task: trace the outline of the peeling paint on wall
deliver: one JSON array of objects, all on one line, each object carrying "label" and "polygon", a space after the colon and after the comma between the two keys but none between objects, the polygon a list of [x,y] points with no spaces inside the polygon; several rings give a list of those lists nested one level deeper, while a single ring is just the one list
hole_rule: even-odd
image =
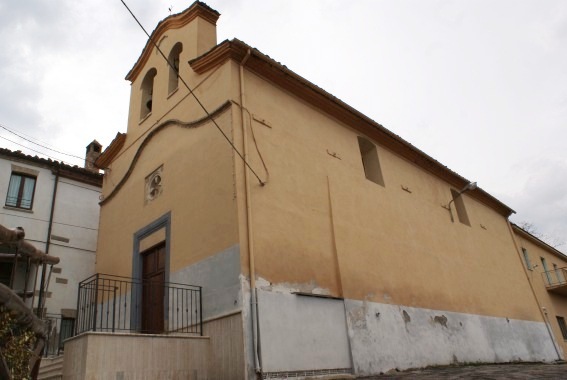
[{"label": "peeling paint on wall", "polygon": [[291,283],[287,282],[279,283],[274,284],[264,278],[257,276],[256,281],[256,288],[259,289],[279,293],[288,294],[301,292],[302,293],[310,293],[316,295],[331,295],[331,290],[319,287],[315,281],[311,281],[307,283]]},{"label": "peeling paint on wall", "polygon": [[433,321],[438,324],[446,328],[447,326],[447,317],[444,315],[442,315],[440,316],[437,315],[433,317]]},{"label": "peeling paint on wall", "polygon": [[347,299],[345,303],[349,338],[355,372],[358,375],[370,375],[384,373],[393,369],[419,368],[432,365],[448,365],[456,363],[477,363],[523,361],[553,361],[557,358],[544,323],[452,312],[385,304]]},{"label": "peeling paint on wall", "polygon": [[411,322],[411,318],[407,312],[405,311],[407,310],[403,310],[402,314],[404,322],[404,323],[408,324],[407,323]]},{"label": "peeling paint on wall", "polygon": [[367,313],[366,302],[363,302],[360,307],[355,307],[348,311],[348,320],[353,324],[354,328],[362,330],[367,328],[367,321],[366,323]]},{"label": "peeling paint on wall", "polygon": [[250,277],[240,274],[239,278],[240,284],[240,288],[239,297],[242,303],[242,315],[243,331],[244,351],[244,355],[246,366],[245,370],[247,374],[246,378],[251,379],[255,377],[255,369],[254,344],[252,334],[252,329],[251,302]]}]

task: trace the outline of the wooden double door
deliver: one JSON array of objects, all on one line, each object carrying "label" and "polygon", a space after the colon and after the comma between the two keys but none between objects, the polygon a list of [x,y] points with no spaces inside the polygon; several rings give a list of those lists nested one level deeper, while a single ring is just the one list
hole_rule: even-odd
[{"label": "wooden double door", "polygon": [[164,332],[165,282],[165,243],[161,243],[141,253],[142,259],[142,333],[158,334]]}]

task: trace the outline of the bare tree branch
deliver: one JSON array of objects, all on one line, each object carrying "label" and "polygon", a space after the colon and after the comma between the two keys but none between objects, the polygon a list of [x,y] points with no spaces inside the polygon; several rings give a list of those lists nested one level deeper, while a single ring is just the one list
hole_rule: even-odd
[{"label": "bare tree branch", "polygon": [[565,245],[565,241],[562,240],[554,236],[542,233],[541,233],[533,223],[525,221],[521,221],[523,222],[518,223],[518,226],[530,234],[543,241],[547,244],[556,249],[561,246]]}]

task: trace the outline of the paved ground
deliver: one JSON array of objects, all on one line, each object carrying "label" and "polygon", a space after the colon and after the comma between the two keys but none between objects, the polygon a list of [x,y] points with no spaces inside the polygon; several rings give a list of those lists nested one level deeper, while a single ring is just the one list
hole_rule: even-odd
[{"label": "paved ground", "polygon": [[553,364],[532,363],[530,364],[512,364],[490,365],[457,366],[453,367],[439,367],[417,370],[412,370],[401,372],[388,373],[384,375],[362,378],[368,380],[401,379],[418,379],[422,380],[445,379],[481,379],[492,380],[515,379],[567,379],[567,363]]}]

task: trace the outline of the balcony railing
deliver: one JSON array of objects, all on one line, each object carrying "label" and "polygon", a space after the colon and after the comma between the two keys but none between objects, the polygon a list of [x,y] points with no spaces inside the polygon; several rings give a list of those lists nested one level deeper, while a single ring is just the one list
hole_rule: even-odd
[{"label": "balcony railing", "polygon": [[71,318],[67,318],[63,317],[59,314],[51,314],[47,313],[43,320],[47,329],[47,338],[43,353],[44,356],[57,356],[63,351],[64,345],[64,340],[73,336],[74,326],[75,319]]},{"label": "balcony railing", "polygon": [[567,295],[567,267],[557,268],[543,272],[542,275],[545,284],[548,291],[565,295]]},{"label": "balcony railing", "polygon": [[111,332],[134,332],[159,334],[168,333],[181,333],[202,335],[202,294],[200,286],[154,281],[143,281],[124,277],[102,274],[96,274],[78,284],[79,290],[77,308],[78,312],[75,333],[79,334],[88,331]]}]

